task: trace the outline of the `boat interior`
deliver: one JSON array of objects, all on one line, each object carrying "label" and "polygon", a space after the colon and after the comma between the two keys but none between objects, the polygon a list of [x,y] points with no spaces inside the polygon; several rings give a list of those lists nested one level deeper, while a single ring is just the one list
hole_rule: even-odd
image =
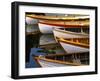
[{"label": "boat interior", "polygon": [[65,21],[61,20],[57,21],[59,20],[39,20],[39,23],[51,25],[57,26],[61,25],[59,26],[66,26],[70,25],[71,27],[71,25],[75,26],[73,25],[82,26],[88,27],[89,25],[89,19],[85,19],[87,20],[63,20]]},{"label": "boat interior", "polygon": [[69,44],[76,45],[82,47],[89,48],[89,38],[73,38],[67,39],[60,38],[56,39],[60,42],[63,42]]},{"label": "boat interior", "polygon": [[50,62],[58,63],[67,65],[74,66],[87,65],[89,64],[89,53],[87,52],[85,53],[83,53],[79,54],[81,53],[77,54],[79,53],[75,54],[56,54],[58,55],[54,54],[50,55],[42,56],[35,57],[35,59],[40,60],[38,59]]},{"label": "boat interior", "polygon": [[46,20],[44,19],[51,20],[84,20],[89,19],[89,16],[85,16],[84,14],[83,18],[81,14],[79,17],[77,17],[79,16],[74,14],[72,15],[68,15],[64,14],[58,15],[56,14],[52,15],[48,13],[50,15],[44,14],[39,13],[41,14],[36,14],[32,13],[34,14],[31,13],[30,14],[26,14],[27,18],[28,17],[39,19],[43,19]]},{"label": "boat interior", "polygon": [[74,28],[63,28],[59,27],[61,28],[56,28],[54,29],[59,31],[62,30],[72,32],[80,33],[89,34],[89,28],[88,27],[84,28],[86,27],[82,28],[83,27],[77,28],[72,27]]}]

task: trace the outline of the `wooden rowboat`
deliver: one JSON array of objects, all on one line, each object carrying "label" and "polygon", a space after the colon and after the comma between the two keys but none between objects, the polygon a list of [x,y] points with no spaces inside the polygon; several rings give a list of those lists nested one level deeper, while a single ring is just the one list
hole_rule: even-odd
[{"label": "wooden rowboat", "polygon": [[58,27],[65,28],[89,28],[89,20],[83,21],[57,21],[43,20],[39,20],[39,21],[38,25],[41,33],[53,33],[53,29],[56,28],[60,28]]},{"label": "wooden rowboat", "polygon": [[89,60],[88,62],[89,58],[88,53],[84,53],[82,54],[50,54],[43,56],[39,56],[35,57],[35,58],[39,64],[43,67],[57,67],[70,66],[77,66],[88,65],[89,64]]},{"label": "wooden rowboat", "polygon": [[57,26],[68,27],[66,28],[71,27],[89,27],[89,19],[85,20],[79,20],[73,21],[75,20],[64,21],[60,21],[54,20],[56,21],[52,20],[39,20],[39,23],[48,25]]},{"label": "wooden rowboat", "polygon": [[61,38],[67,39],[72,38],[89,38],[89,28],[55,28],[54,27],[53,32],[55,39],[56,37]]},{"label": "wooden rowboat", "polygon": [[70,66],[78,66],[83,65],[85,64],[76,63],[64,61],[58,60],[50,59],[43,57],[35,57],[35,58],[39,64],[43,67],[57,67]]},{"label": "wooden rowboat", "polygon": [[89,52],[89,38],[75,38],[67,39],[59,38],[56,40],[58,40],[60,44],[67,53],[76,53]]},{"label": "wooden rowboat", "polygon": [[28,17],[36,19],[47,20],[84,20],[89,19],[89,16],[84,16],[86,15],[80,16],[82,15],[78,16],[62,16],[58,15],[60,16],[55,15],[51,16],[53,15],[49,16],[51,15],[40,15],[33,14],[29,15],[25,15]]}]

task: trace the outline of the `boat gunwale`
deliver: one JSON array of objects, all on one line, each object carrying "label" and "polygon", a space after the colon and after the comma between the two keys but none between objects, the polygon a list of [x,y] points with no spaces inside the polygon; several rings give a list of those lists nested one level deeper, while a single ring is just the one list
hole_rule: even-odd
[{"label": "boat gunwale", "polygon": [[75,25],[67,24],[69,25],[64,24],[66,25],[60,24],[53,24],[55,23],[51,24],[46,22],[38,22],[38,24],[41,24],[53,26],[61,26],[71,28],[81,28],[79,27],[89,28],[89,24],[87,25],[79,25],[73,24]]},{"label": "boat gunwale", "polygon": [[79,46],[85,48],[89,48],[89,45],[80,43],[69,41],[66,39],[66,40],[62,38],[58,38],[58,40],[57,38],[58,42],[62,42],[66,44],[74,45],[75,46]]},{"label": "boat gunwale", "polygon": [[[85,35],[83,36],[88,36],[90,34],[82,33],[73,32],[65,30],[61,30],[58,28],[54,28],[53,30],[54,32],[57,31],[61,33],[62,32],[63,33],[70,34],[79,35],[83,35],[81,36]],[[87,37],[87,38],[88,38],[89,37]]]},{"label": "boat gunwale", "polygon": [[41,16],[31,15],[26,15],[26,17],[35,18],[36,19],[49,20],[61,20],[65,21],[74,20],[89,20],[90,18],[85,17],[87,18],[76,18],[78,17],[74,18],[76,17],[69,18],[71,17],[66,17],[66,19],[63,17],[59,17],[53,16],[55,17],[49,18],[52,16],[43,16],[45,17]]},{"label": "boat gunwale", "polygon": [[49,59],[42,57],[37,56],[39,57],[35,57],[35,59],[40,60],[38,59],[43,60],[49,62],[57,63],[62,64],[75,66],[81,66],[86,64],[79,64],[81,63],[77,64],[79,63],[73,63],[69,62],[65,61],[67,62],[62,61]]},{"label": "boat gunwale", "polygon": [[80,54],[80,55],[84,53],[90,53],[88,52],[84,52],[80,53],[73,53],[61,54],[49,54],[44,56],[51,56],[49,57],[56,56],[60,56],[65,55],[65,56],[69,55],[67,56],[75,54],[77,55]]}]

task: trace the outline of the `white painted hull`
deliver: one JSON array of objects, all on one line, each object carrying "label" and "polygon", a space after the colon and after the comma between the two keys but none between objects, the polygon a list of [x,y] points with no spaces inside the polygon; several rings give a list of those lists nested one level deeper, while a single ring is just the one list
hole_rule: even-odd
[{"label": "white painted hull", "polygon": [[65,66],[69,66],[71,65],[62,64],[58,63],[50,62],[44,60],[38,59],[39,64],[43,67],[61,67]]},{"label": "white painted hull", "polygon": [[40,23],[38,23],[39,28],[41,33],[45,34],[49,34],[53,33],[53,29],[54,27],[58,27],[59,26],[48,25]]},{"label": "white painted hull", "polygon": [[67,39],[68,38],[89,38],[89,34],[81,33],[72,32],[64,30],[62,30],[58,28],[56,29],[54,29],[53,32],[55,37],[63,38]]},{"label": "white painted hull", "polygon": [[89,52],[89,48],[86,48],[78,46],[65,43],[60,41],[61,46],[62,46],[67,53],[78,53]]},{"label": "white painted hull", "polygon": [[39,20],[35,19],[29,17],[26,17],[26,23],[29,24],[37,24],[39,22],[37,21]]}]

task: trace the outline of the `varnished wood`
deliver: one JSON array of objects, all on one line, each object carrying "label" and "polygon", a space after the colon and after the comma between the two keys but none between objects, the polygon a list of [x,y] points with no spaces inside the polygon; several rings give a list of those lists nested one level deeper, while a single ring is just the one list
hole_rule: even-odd
[{"label": "varnished wood", "polygon": [[81,66],[86,64],[75,63],[69,62],[65,61],[67,62],[63,61],[55,60],[49,59],[42,57],[35,57],[35,59],[40,60],[38,59],[50,62],[62,64],[75,66]]},{"label": "varnished wood", "polygon": [[[82,47],[87,48],[89,48],[89,38],[83,38],[83,39],[77,38],[78,42],[74,42],[74,40],[73,38],[70,42],[69,38],[68,41],[66,38],[66,40],[62,38],[59,38],[58,41],[60,42],[64,42],[64,43],[73,45]],[[85,39],[86,42],[82,43],[83,42],[79,42],[79,40],[82,40]],[[88,39],[88,44],[87,42]]]}]

